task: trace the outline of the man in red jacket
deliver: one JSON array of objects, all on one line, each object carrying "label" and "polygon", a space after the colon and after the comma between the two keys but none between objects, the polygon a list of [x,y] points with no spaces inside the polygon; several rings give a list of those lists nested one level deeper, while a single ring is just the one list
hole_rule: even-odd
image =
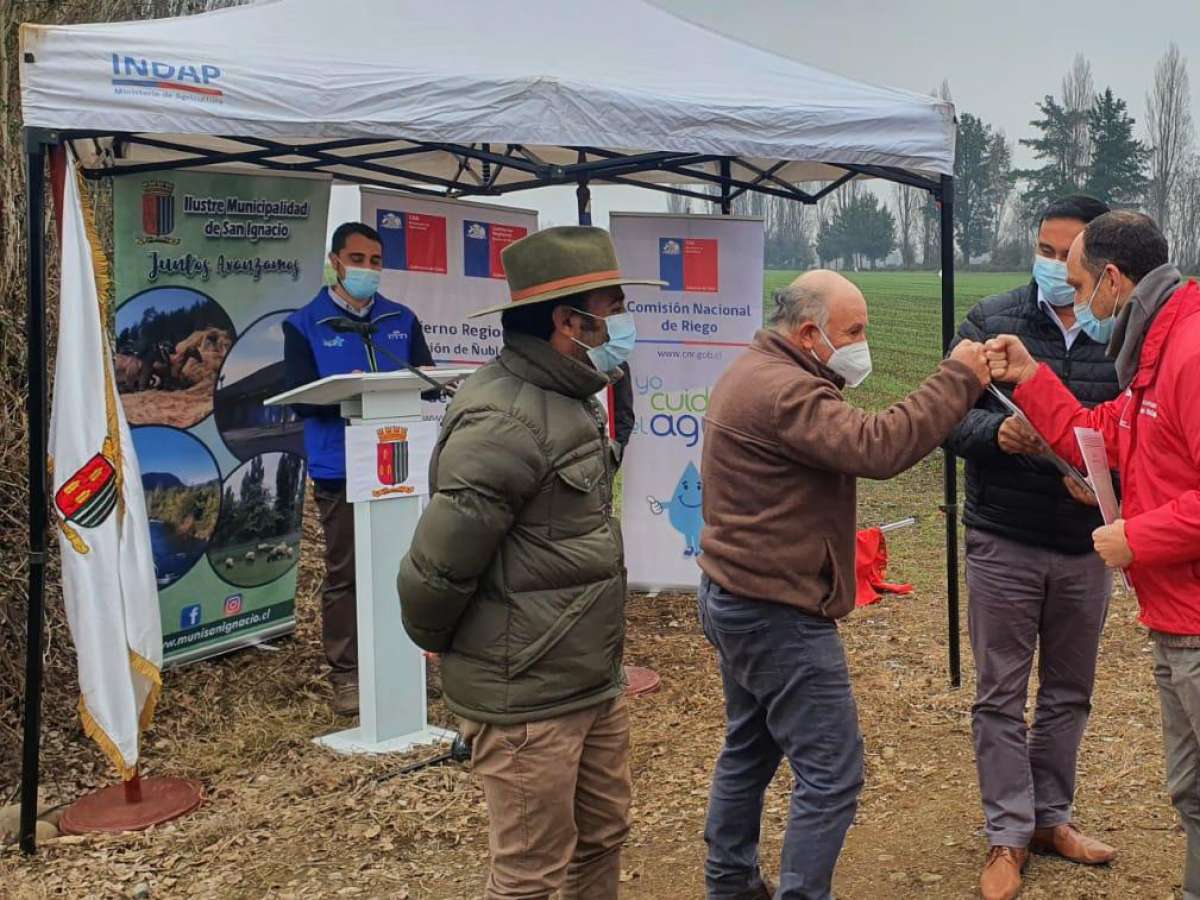
[{"label": "man in red jacket", "polygon": [[1200,287],[1194,280],[1183,284],[1178,270],[1167,262],[1167,243],[1152,219],[1141,214],[1119,210],[1094,219],[1074,243],[1068,258],[1068,280],[1076,290],[1076,312],[1084,326],[1109,341],[1109,354],[1115,358],[1121,396],[1090,410],[1083,408],[1046,366],[1037,364],[1017,338],[1007,334],[986,343],[993,379],[1017,384],[1013,397],[1059,454],[1081,466],[1074,427],[1090,427],[1103,433],[1111,463],[1119,469],[1124,497],[1122,517],[1093,532],[1094,548],[1109,566],[1126,570],[1137,592],[1141,622],[1149,629],[1156,646],[1155,674],[1161,701],[1169,793],[1187,832],[1188,848],[1184,880],[1184,897],[1200,898],[1200,684]]}]

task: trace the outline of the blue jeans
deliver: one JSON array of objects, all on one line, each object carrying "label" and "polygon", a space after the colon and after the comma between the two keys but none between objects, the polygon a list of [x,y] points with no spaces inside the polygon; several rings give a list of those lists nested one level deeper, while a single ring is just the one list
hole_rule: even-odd
[{"label": "blue jeans", "polygon": [[823,900],[830,897],[833,872],[863,784],[863,745],[842,644],[834,621],[809,615],[792,606],[748,599],[730,593],[704,577],[697,600],[704,634],[717,650],[724,687],[727,721],[725,742],[714,772],[705,832],[708,854],[704,870],[709,899],[764,896],[759,871],[758,848],[764,794],[782,758],[786,755],[795,776],[775,900]]}]

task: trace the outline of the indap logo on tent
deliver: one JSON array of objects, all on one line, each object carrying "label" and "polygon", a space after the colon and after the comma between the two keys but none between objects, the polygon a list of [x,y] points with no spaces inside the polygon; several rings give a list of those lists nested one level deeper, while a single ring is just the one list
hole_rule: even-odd
[{"label": "indap logo on tent", "polygon": [[684,238],[665,237],[659,239],[660,279],[667,282],[662,291],[707,292],[714,293],[719,291],[718,255],[718,239]]},{"label": "indap logo on tent", "polygon": [[160,61],[111,53],[112,83],[115,93],[151,93],[206,102],[223,102],[223,92],[218,83],[222,75],[221,69],[215,65]]}]

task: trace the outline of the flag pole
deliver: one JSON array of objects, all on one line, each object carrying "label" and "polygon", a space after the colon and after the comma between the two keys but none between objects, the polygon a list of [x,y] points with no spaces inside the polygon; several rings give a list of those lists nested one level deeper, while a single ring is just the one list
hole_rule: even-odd
[{"label": "flag pole", "polygon": [[142,802],[142,795],[140,774],[135,770],[133,777],[124,782],[124,799],[127,804],[136,804]]},{"label": "flag pole", "polygon": [[19,845],[24,854],[36,852],[42,685],[43,679],[44,608],[47,515],[46,504],[47,447],[44,246],[45,134],[41,130],[25,129],[27,165],[27,376],[29,535],[27,625]]}]

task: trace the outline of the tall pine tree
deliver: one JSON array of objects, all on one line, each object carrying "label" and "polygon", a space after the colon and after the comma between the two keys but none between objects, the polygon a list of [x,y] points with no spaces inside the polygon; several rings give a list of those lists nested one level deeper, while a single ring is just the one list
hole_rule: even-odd
[{"label": "tall pine tree", "polygon": [[1110,87],[1098,96],[1089,114],[1088,123],[1092,154],[1084,191],[1113,206],[1136,206],[1143,200],[1148,184],[1146,171],[1151,151],[1133,137],[1135,121],[1127,112],[1127,103],[1114,95]]},{"label": "tall pine tree", "polygon": [[955,196],[956,204],[955,231],[959,247],[966,262],[992,249],[996,221],[1000,213],[1000,207],[1007,194],[1009,171],[1009,154],[1003,133],[969,113],[963,113],[960,120],[955,163]]},{"label": "tall pine tree", "polygon": [[1069,111],[1049,94],[1037,105],[1043,117],[1033,120],[1029,123],[1039,130],[1040,137],[1020,139],[1020,144],[1031,149],[1036,159],[1045,162],[1040,168],[1020,170],[1014,174],[1025,181],[1026,188],[1021,195],[1025,207],[1037,215],[1056,199],[1080,191],[1083,186],[1077,179],[1074,158],[1077,144],[1076,129],[1081,117],[1088,113]]}]

